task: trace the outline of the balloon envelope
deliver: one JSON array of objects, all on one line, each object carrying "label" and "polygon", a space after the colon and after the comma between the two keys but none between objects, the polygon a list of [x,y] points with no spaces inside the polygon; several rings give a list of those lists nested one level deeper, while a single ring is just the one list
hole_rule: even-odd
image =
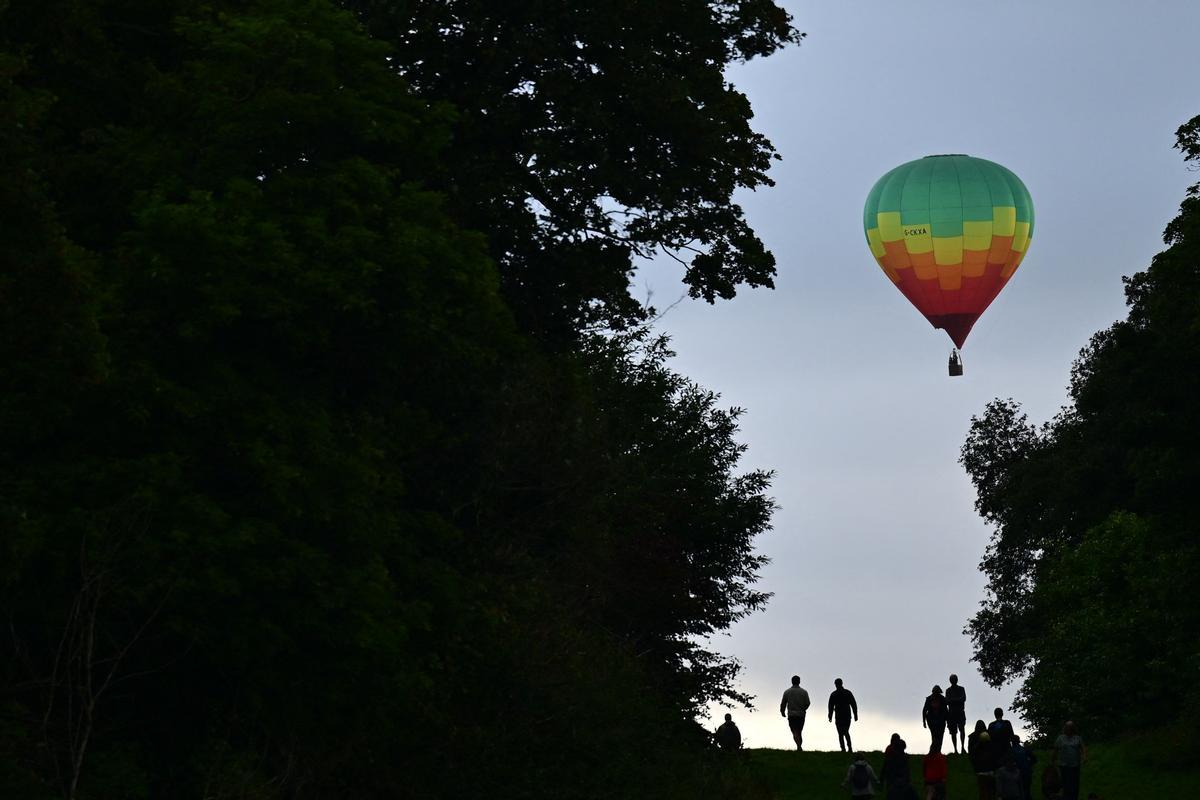
[{"label": "balloon envelope", "polygon": [[864,211],[864,226],[869,247],[885,274],[935,328],[944,329],[957,346],[961,348],[975,322],[1006,284],[1026,254],[1033,230],[1034,212],[1029,192],[1019,178],[1003,166],[987,160],[961,155],[936,155],[906,163],[883,175],[871,190]]}]

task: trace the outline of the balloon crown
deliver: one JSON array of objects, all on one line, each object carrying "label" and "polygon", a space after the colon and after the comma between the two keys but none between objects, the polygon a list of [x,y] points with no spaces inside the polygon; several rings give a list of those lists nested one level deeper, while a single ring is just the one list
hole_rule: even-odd
[{"label": "balloon crown", "polygon": [[953,157],[970,157],[965,154],[934,154],[923,157],[926,158],[930,158]]}]

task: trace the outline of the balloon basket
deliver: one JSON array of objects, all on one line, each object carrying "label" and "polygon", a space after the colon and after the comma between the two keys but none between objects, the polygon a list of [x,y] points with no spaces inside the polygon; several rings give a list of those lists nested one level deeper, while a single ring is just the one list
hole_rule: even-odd
[{"label": "balloon basket", "polygon": [[957,349],[952,349],[949,359],[948,366],[948,373],[950,377],[963,376],[963,363]]}]

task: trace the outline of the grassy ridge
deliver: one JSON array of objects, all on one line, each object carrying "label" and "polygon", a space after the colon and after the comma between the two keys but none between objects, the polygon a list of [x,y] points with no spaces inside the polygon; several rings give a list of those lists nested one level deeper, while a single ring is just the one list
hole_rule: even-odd
[{"label": "grassy ridge", "polygon": [[[1133,800],[1137,798],[1176,797],[1200,797],[1200,767],[1151,766],[1140,754],[1120,745],[1098,745],[1089,748],[1089,758],[1083,769],[1081,799],[1089,792],[1097,792],[1106,800]],[[852,759],[847,755],[839,752],[798,752],[772,749],[747,750],[743,768],[757,777],[772,800],[821,800],[849,797],[849,792],[840,786]],[[966,756],[949,754],[948,800],[968,800],[977,797],[976,780]],[[909,756],[910,774],[920,796],[924,796],[920,754]],[[1038,779],[1042,766],[1049,763],[1049,752],[1038,751],[1038,763],[1035,773],[1034,796],[1041,797]],[[882,765],[882,752],[867,752],[868,763],[878,772]]]}]

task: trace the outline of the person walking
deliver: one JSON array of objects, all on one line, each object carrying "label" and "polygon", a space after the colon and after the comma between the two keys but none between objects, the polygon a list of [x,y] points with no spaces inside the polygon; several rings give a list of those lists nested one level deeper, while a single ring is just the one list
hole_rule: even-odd
[{"label": "person walking", "polygon": [[874,796],[874,789],[880,785],[878,778],[867,762],[864,754],[860,752],[855,755],[855,760],[849,768],[846,776],[841,785],[849,790],[852,798],[870,798]]},{"label": "person walking", "polygon": [[800,685],[801,679],[797,674],[791,677],[791,686],[783,694],[780,706],[781,715],[787,719],[797,750],[802,750],[802,735],[807,710],[811,704],[808,693]]},{"label": "person walking", "polygon": [[923,728],[928,728],[931,736],[931,745],[935,745],[941,751],[947,719],[947,706],[940,686],[934,684],[930,695],[926,698],[922,713],[922,722]]},{"label": "person walking", "polygon": [[879,776],[883,787],[889,787],[894,783],[901,780],[905,782],[909,781],[909,775],[906,748],[906,743],[897,733],[893,733],[888,748],[885,749],[883,762]]},{"label": "person walking", "polygon": [[926,789],[926,800],[946,800],[946,783],[948,776],[948,761],[946,755],[942,754],[939,747],[932,745],[923,761],[923,776]]},{"label": "person walking", "polygon": [[724,722],[716,731],[714,735],[714,739],[717,745],[721,750],[728,751],[735,751],[741,748],[742,742],[740,731],[736,725],[732,720],[732,715],[727,712],[724,716]]},{"label": "person walking", "polygon": [[1067,721],[1062,733],[1055,739],[1051,762],[1057,765],[1062,782],[1063,800],[1079,800],[1081,767],[1086,759],[1087,751],[1082,737],[1078,735],[1074,721]]},{"label": "person walking", "polygon": [[1033,800],[1032,789],[1033,773],[1037,758],[1033,751],[1023,745],[1019,737],[1014,734],[1011,750],[1014,760],[1021,774],[1024,800]]},{"label": "person walking", "polygon": [[995,800],[995,779],[994,775],[996,766],[995,755],[986,726],[983,720],[978,720],[974,731],[968,738],[968,755],[977,778],[978,800]]},{"label": "person walking", "polygon": [[991,738],[992,745],[998,755],[998,764],[1002,763],[1011,748],[1015,733],[1011,723],[1003,718],[1003,710],[995,707],[994,712],[995,719],[988,727],[988,732]]},{"label": "person walking", "polygon": [[998,800],[1023,800],[1023,790],[1020,771],[1011,753],[1005,759],[1003,763],[995,772],[996,795]]},{"label": "person walking", "polygon": [[966,720],[965,709],[966,696],[965,689],[959,685],[957,675],[952,673],[949,677],[949,685],[944,693],[947,707],[947,723],[955,754],[959,752],[959,742],[961,742],[964,753],[966,749],[966,741],[965,724]]},{"label": "person walking", "polygon": [[854,721],[858,721],[858,707],[853,693],[843,687],[843,681],[840,677],[834,680],[836,689],[831,693],[828,702],[828,717],[830,722],[836,721],[835,726],[838,734],[839,746],[843,752],[853,751],[849,730],[851,722],[851,714]]}]

